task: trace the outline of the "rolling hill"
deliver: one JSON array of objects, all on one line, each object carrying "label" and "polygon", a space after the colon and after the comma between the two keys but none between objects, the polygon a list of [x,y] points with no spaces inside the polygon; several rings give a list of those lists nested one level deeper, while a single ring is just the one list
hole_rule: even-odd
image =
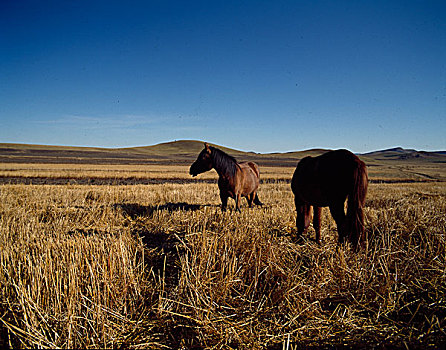
[{"label": "rolling hill", "polygon": [[363,154],[363,156],[370,157],[377,160],[402,160],[415,159],[431,161],[436,161],[440,162],[445,161],[446,152],[442,151],[433,152],[419,151],[412,149],[406,149],[399,147],[388,149],[377,151],[371,152]]},{"label": "rolling hill", "polygon": [[[121,148],[109,148],[62,146],[0,143],[0,162],[63,163],[97,163],[101,164],[120,163],[170,163],[168,164],[192,162],[203,148],[203,142],[192,140],[180,140],[148,146]],[[324,149],[317,149],[280,153],[264,153],[246,152],[209,143],[209,144],[218,148],[235,157],[240,161],[256,161],[260,163],[278,166],[290,165],[306,156],[316,156],[328,151]],[[420,151],[398,147],[361,154],[358,155],[367,162],[386,161],[416,160],[440,163],[446,162],[446,151],[430,152]]]},{"label": "rolling hill", "polygon": [[[0,143],[0,163],[36,163],[59,164],[133,164],[187,165],[192,163],[203,148],[203,141],[182,140],[141,147],[117,148],[78,147]],[[446,151],[428,152],[398,147],[361,154],[359,156],[368,165],[370,178],[374,181],[446,181]],[[255,161],[262,167],[295,167],[298,161],[306,156],[313,156],[320,155],[328,150],[318,149],[281,153],[265,153],[245,152],[212,144],[241,161]]]},{"label": "rolling hill", "polygon": [[[202,141],[182,140],[162,143],[151,146],[123,148],[110,148],[80,147],[14,144],[0,143],[0,162],[29,163],[57,163],[130,164],[183,164],[193,162],[204,147]],[[240,161],[255,161],[265,166],[295,166],[297,161],[305,156],[321,154],[327,150],[320,149],[295,152],[262,154],[251,152],[245,152],[209,143],[235,157]]]}]

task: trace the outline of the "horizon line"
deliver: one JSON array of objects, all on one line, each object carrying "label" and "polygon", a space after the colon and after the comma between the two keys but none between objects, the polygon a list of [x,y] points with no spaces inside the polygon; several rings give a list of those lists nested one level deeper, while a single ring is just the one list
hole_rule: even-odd
[{"label": "horizon line", "polygon": [[[251,150],[244,150],[238,149],[225,145],[221,145],[211,141],[205,141],[193,139],[174,139],[176,140],[165,141],[154,144],[147,145],[139,145],[117,146],[109,147],[105,146],[83,145],[50,144],[34,143],[8,142],[0,142],[0,145],[17,145],[24,146],[47,147],[56,147],[79,148],[104,149],[109,150],[128,149],[137,148],[152,147],[165,144],[184,142],[209,143],[219,147],[229,148],[229,149],[240,152],[261,154],[265,155],[270,154],[283,154],[319,150],[328,150],[340,149],[338,148],[334,148],[314,147],[300,150],[280,151],[258,152]],[[360,152],[354,152],[352,153],[364,155],[378,152],[402,150],[403,151],[438,153],[444,153],[446,150],[419,150],[415,148],[408,148],[400,146],[394,146],[370,151]]]}]

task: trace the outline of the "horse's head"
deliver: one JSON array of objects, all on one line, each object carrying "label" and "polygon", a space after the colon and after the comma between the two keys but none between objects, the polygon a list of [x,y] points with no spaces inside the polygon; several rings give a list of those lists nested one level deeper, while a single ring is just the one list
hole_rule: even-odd
[{"label": "horse's head", "polygon": [[197,159],[191,166],[189,171],[192,176],[196,176],[201,173],[211,170],[213,167],[213,163],[211,153],[212,155],[212,151],[211,149],[207,143],[205,143],[205,147],[200,153],[197,158]]}]

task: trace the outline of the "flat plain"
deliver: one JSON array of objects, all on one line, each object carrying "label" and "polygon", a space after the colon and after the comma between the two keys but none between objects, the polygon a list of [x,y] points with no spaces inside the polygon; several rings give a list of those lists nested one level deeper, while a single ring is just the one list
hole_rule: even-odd
[{"label": "flat plain", "polygon": [[226,150],[241,160],[256,160],[261,166],[260,198],[266,205],[249,209],[244,202],[241,213],[220,211],[215,171],[191,179],[187,169],[203,145],[191,142],[169,143],[161,149],[103,150],[2,145],[0,156],[0,345],[13,348],[47,347],[76,348],[148,348],[299,349],[304,347],[419,348],[439,348],[446,341],[446,171],[443,155],[396,150],[361,156],[368,166],[370,181],[365,209],[367,244],[357,252],[347,245],[338,246],[336,227],[327,209],[323,210],[321,246],[314,242],[312,228],[302,243],[295,242],[295,211],[289,182],[298,160],[306,154],[321,154],[322,150],[284,154],[262,155]]}]

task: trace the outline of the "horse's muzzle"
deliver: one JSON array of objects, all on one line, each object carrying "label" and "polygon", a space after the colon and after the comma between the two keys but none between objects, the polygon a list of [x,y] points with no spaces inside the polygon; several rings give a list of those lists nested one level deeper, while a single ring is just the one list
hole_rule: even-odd
[{"label": "horse's muzzle", "polygon": [[189,174],[193,176],[194,177],[198,175],[198,172],[196,168],[196,164],[194,164],[196,163],[192,164],[189,170]]}]

